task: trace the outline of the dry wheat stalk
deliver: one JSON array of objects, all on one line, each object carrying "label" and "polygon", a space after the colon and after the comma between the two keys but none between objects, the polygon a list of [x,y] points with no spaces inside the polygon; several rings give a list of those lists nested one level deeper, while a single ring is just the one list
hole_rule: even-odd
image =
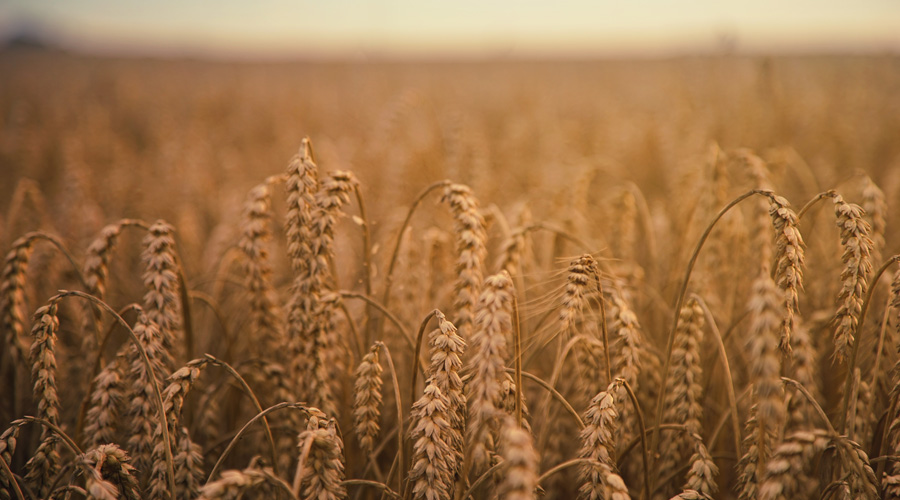
[{"label": "dry wheat stalk", "polygon": [[[59,425],[59,411],[60,407],[58,395],[56,353],[57,333],[59,329],[58,310],[58,299],[53,299],[46,305],[41,307],[35,312],[32,334],[31,358],[32,362],[33,397],[37,404],[37,416],[46,420],[55,425]],[[46,427],[41,432],[41,442],[35,454],[27,463],[26,481],[36,486],[40,495],[45,495],[49,492],[50,482],[59,469],[58,437]]]},{"label": "dry wheat stalk", "polygon": [[537,486],[539,460],[530,432],[516,425],[514,416],[504,418],[499,442],[502,457],[506,466],[498,491],[501,500],[533,500],[537,498],[535,490]]},{"label": "dry wheat stalk", "polygon": [[456,245],[458,257],[456,265],[457,278],[455,289],[457,294],[454,305],[456,309],[456,318],[453,322],[465,336],[475,320],[475,310],[482,288],[484,261],[486,254],[486,223],[479,210],[479,203],[469,187],[461,184],[450,184],[445,189],[442,200],[448,204],[455,221]]},{"label": "dry wheat stalk", "polygon": [[673,383],[665,397],[665,408],[662,421],[683,424],[688,435],[669,433],[664,436],[662,449],[667,450],[666,454],[660,459],[659,474],[664,478],[678,468],[690,448],[694,448],[688,440],[691,436],[702,432],[702,408],[701,401],[703,389],[701,382],[702,372],[700,349],[703,340],[704,312],[696,299],[690,298],[681,309],[673,347],[669,378]]},{"label": "dry wheat stalk", "polygon": [[599,393],[594,397],[584,417],[585,427],[581,432],[582,446],[579,457],[593,460],[580,468],[580,477],[582,484],[579,497],[588,500],[622,500],[630,498],[624,483],[616,469],[615,435],[618,424],[618,413],[615,403],[615,396],[623,382],[618,378],[608,386],[607,390]]},{"label": "dry wheat stalk", "polygon": [[863,217],[863,211],[858,205],[846,203],[840,195],[833,194],[836,221],[841,233],[841,243],[844,249],[842,258],[844,266],[841,276],[842,286],[838,298],[839,307],[834,319],[835,329],[834,335],[835,351],[835,359],[841,361],[850,354],[862,304],[862,299],[868,288],[867,276],[873,271],[870,261],[873,243],[869,237],[870,227]]},{"label": "dry wheat stalk", "polygon": [[267,181],[254,187],[249,194],[243,210],[239,247],[245,255],[244,270],[250,295],[250,309],[252,330],[258,334],[260,340],[249,343],[253,352],[259,352],[262,346],[269,355],[277,355],[282,352],[280,346],[284,344],[284,335],[280,312],[277,306],[277,300],[271,280],[272,269],[269,260],[269,242],[271,235],[269,224],[271,217],[271,199]]},{"label": "dry wheat stalk", "polygon": [[301,456],[298,470],[302,468],[299,485],[302,489],[301,500],[336,500],[346,498],[346,491],[342,483],[344,476],[343,442],[338,433],[334,419],[326,420],[312,416],[308,423],[308,429],[298,435],[298,447],[306,457]]},{"label": "dry wheat stalk", "polygon": [[799,293],[802,288],[802,277],[804,261],[804,244],[798,228],[798,219],[794,211],[790,209],[787,200],[779,196],[769,195],[770,202],[769,213],[775,229],[775,281],[784,293],[785,311],[782,323],[779,347],[786,352],[790,352],[790,340],[792,333],[795,328],[796,316],[799,310]]},{"label": "dry wheat stalk", "polygon": [[469,455],[472,465],[478,468],[486,466],[490,461],[490,455],[494,450],[494,440],[492,434],[496,432],[500,413],[501,395],[501,386],[508,356],[507,347],[512,334],[512,324],[513,286],[508,273],[503,271],[486,279],[475,313],[470,363],[472,376],[467,386],[468,390],[467,396],[469,407],[467,429],[467,440],[469,444]]},{"label": "dry wheat stalk", "polygon": [[450,500],[453,492],[453,478],[458,466],[456,459],[457,455],[451,444],[451,437],[452,428],[448,420],[448,399],[438,387],[434,378],[427,380],[423,396],[413,404],[411,417],[413,424],[410,437],[413,442],[413,452],[412,465],[408,476],[414,498],[428,500]]},{"label": "dry wheat stalk", "polygon": [[123,357],[116,357],[94,378],[94,389],[91,395],[90,406],[86,414],[84,432],[87,438],[86,445],[89,449],[103,444],[114,443],[116,436],[116,432],[119,427],[118,420],[124,399],[125,393]]},{"label": "dry wheat stalk", "polygon": [[383,369],[379,360],[380,344],[375,344],[360,363],[356,371],[354,410],[353,411],[357,437],[359,441],[360,447],[365,455],[371,455],[380,429],[379,423],[382,401],[382,375]]},{"label": "dry wheat stalk", "polygon": [[[144,241],[145,249],[142,254],[142,259],[145,269],[143,276],[144,283],[147,290],[144,296],[144,315],[157,326],[162,348],[168,353],[173,353],[176,346],[175,341],[180,329],[180,305],[177,260],[175,252],[174,229],[164,221],[158,220],[149,229]],[[170,358],[164,362],[169,371],[174,367]]]}]

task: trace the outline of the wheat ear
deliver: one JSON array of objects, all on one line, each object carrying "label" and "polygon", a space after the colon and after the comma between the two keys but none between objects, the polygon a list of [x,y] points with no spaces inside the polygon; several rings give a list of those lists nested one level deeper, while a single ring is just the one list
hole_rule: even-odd
[{"label": "wheat ear", "polygon": [[512,334],[513,285],[507,272],[502,272],[489,277],[485,281],[483,291],[479,299],[472,336],[472,354],[470,360],[472,375],[468,385],[469,417],[467,427],[467,437],[471,464],[478,468],[486,466],[490,460],[490,455],[494,448],[494,440],[492,434],[496,433],[500,413],[501,397],[501,386],[508,356],[507,347]]},{"label": "wheat ear", "polygon": [[86,414],[84,433],[88,440],[86,444],[88,448],[94,448],[100,445],[114,442],[118,426],[118,419],[124,400],[125,393],[123,357],[118,357],[112,361],[95,377],[90,402],[90,407]]},{"label": "wheat ear", "polygon": [[354,408],[353,412],[357,436],[361,449],[366,456],[371,455],[380,429],[379,423],[382,401],[382,387],[383,383],[382,376],[383,369],[379,360],[379,354],[380,346],[377,344],[372,346],[370,351],[360,363],[356,371],[355,394]]},{"label": "wheat ear", "polygon": [[[180,329],[180,305],[177,260],[175,252],[174,229],[164,221],[158,220],[149,229],[144,241],[145,248],[142,254],[142,258],[145,269],[143,276],[144,283],[147,290],[144,296],[144,313],[150,321],[157,326],[162,349],[169,354],[174,352],[176,337]],[[170,371],[174,367],[171,357],[163,362]]]},{"label": "wheat ear", "polygon": [[[342,483],[344,476],[343,442],[338,433],[334,419],[326,420],[314,417],[310,417],[308,424],[308,428],[298,436],[298,447],[301,451],[298,467],[298,477],[299,481],[295,481],[294,493],[304,500],[336,500],[346,498],[346,490]],[[302,487],[302,495],[298,494]]]},{"label": "wheat ear", "polygon": [[457,296],[455,300],[456,318],[453,322],[465,336],[475,320],[475,309],[481,292],[484,262],[486,254],[486,223],[479,209],[478,201],[469,187],[461,184],[449,184],[445,188],[442,200],[448,204],[455,221],[456,243],[458,257],[456,265],[457,279],[455,287]]},{"label": "wheat ear", "polygon": [[[56,349],[57,333],[59,329],[58,310],[58,298],[54,297],[47,305],[41,307],[35,312],[32,333],[33,339],[31,349],[33,389],[34,399],[37,403],[37,416],[46,420],[54,425],[59,425],[59,403],[57,381]],[[51,479],[59,469],[58,437],[44,427],[41,434],[41,442],[35,454],[26,465],[27,470],[26,481],[38,487],[37,491],[43,496],[48,493]]]},{"label": "wheat ear", "polygon": [[580,469],[580,477],[582,484],[580,488],[580,498],[587,500],[600,500],[609,499],[622,500],[630,498],[624,482],[617,472],[616,464],[615,437],[618,421],[618,413],[615,403],[615,396],[623,382],[618,378],[610,384],[606,390],[599,393],[594,397],[584,417],[585,427],[581,432],[582,447],[578,457],[589,460]]},{"label": "wheat ear", "polygon": [[[669,377],[673,382],[670,390],[666,395],[666,405],[662,421],[683,424],[689,436],[702,433],[702,410],[701,399],[703,389],[701,383],[702,371],[700,353],[700,346],[703,340],[704,312],[697,300],[691,297],[681,310],[672,353],[671,371]],[[663,448],[669,450],[661,459],[658,470],[661,477],[666,477],[675,470],[690,448],[690,443],[679,435],[670,432],[663,441]]]},{"label": "wheat ear", "polygon": [[172,360],[163,347],[161,334],[158,328],[145,314],[141,313],[137,323],[133,329],[137,340],[141,343],[157,379],[154,380],[136,345],[130,346],[126,354],[130,387],[128,393],[129,406],[126,413],[130,424],[130,435],[127,441],[128,448],[131,452],[134,464],[142,478],[147,478],[152,468],[153,462],[151,458],[154,449],[153,434],[159,422],[159,416],[155,407],[155,399],[154,384],[162,385],[162,381],[168,374],[167,366]]},{"label": "wheat ear", "polygon": [[535,500],[539,465],[539,458],[534,446],[533,440],[530,432],[518,426],[513,416],[509,416],[503,419],[500,436],[501,455],[506,465],[506,469],[498,490],[499,498],[503,500]]},{"label": "wheat ear", "polygon": [[873,271],[870,260],[874,242],[869,237],[870,227],[863,217],[862,208],[857,205],[846,203],[840,195],[833,194],[836,222],[840,230],[841,243],[844,249],[842,257],[844,265],[841,275],[842,286],[838,298],[839,307],[834,319],[835,329],[834,335],[835,359],[842,362],[849,354],[852,347],[862,305],[862,301],[868,289],[868,276]]},{"label": "wheat ear", "polygon": [[284,344],[284,333],[277,305],[274,288],[271,281],[272,270],[269,260],[269,241],[271,237],[270,225],[271,213],[271,198],[267,181],[253,188],[248,195],[243,211],[239,247],[245,256],[244,270],[250,295],[251,324],[253,331],[258,333],[260,342],[251,342],[251,349],[258,353],[260,344],[264,347],[264,351],[269,355],[281,353],[280,346]]},{"label": "wheat ear", "polygon": [[428,380],[422,397],[414,403],[411,416],[413,424],[410,437],[413,442],[413,451],[412,466],[408,476],[413,497],[418,500],[450,500],[453,492],[453,478],[458,466],[456,462],[457,455],[451,445],[452,435],[452,428],[448,420],[448,399],[441,391],[433,378]]}]

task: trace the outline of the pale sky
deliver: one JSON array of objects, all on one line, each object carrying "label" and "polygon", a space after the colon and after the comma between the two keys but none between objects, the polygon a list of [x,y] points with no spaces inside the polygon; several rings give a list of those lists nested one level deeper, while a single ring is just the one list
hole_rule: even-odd
[{"label": "pale sky", "polygon": [[45,28],[73,48],[110,53],[138,53],[230,57],[340,56],[344,57],[458,55],[490,56],[615,55],[663,55],[715,50],[728,38],[736,41],[737,50],[751,52],[900,52],[900,0],[620,0],[568,1],[502,0],[397,0],[373,1],[349,0],[292,1],[286,0],[0,0],[0,32],[25,22]]}]

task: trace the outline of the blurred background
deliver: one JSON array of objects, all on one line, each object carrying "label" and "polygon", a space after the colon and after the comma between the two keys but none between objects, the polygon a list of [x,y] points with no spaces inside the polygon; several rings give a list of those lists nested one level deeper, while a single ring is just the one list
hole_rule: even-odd
[{"label": "blurred background", "polygon": [[201,0],[144,2],[104,0],[5,0],[0,7],[0,35],[14,43],[44,44],[80,52],[102,54],[209,57],[231,59],[348,58],[352,59],[461,57],[492,58],[667,56],[728,51],[752,53],[892,52],[900,48],[900,4],[890,0],[805,0],[786,2],[773,0],[732,2],[655,0],[631,2],[572,0],[558,2],[497,0],[493,1],[418,2],[413,0],[311,2],[292,0],[267,0],[258,2]]}]

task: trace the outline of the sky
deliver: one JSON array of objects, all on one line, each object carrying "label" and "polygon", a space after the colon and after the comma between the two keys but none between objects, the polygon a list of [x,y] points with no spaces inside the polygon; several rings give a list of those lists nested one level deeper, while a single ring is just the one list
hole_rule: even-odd
[{"label": "sky", "polygon": [[115,54],[167,55],[238,58],[458,56],[493,57],[656,55],[713,52],[727,50],[756,53],[863,52],[900,53],[900,0],[559,0],[453,0],[395,0],[373,1],[351,0],[141,0],[0,0],[0,35],[17,33],[24,27],[37,28],[69,48],[81,51]]}]

